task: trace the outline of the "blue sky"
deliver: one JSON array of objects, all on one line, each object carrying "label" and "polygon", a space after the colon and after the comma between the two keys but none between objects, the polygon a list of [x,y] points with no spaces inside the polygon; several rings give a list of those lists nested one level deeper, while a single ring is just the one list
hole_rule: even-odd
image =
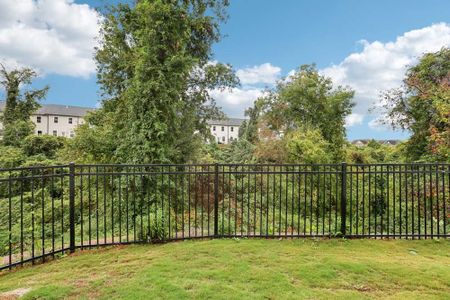
[{"label": "blue sky", "polygon": [[[374,120],[380,117],[380,113],[367,113],[367,109],[378,102],[378,91],[399,85],[406,64],[414,63],[421,53],[438,49],[450,45],[450,0],[431,0],[361,1],[353,0],[331,1],[269,0],[231,0],[228,22],[222,28],[225,38],[214,46],[215,60],[232,64],[243,82],[242,87],[230,93],[213,93],[225,112],[231,116],[242,117],[244,109],[260,94],[263,87],[272,86],[274,82],[303,64],[315,63],[322,73],[333,78],[336,84],[350,85],[357,90],[355,114],[348,120],[348,139],[363,138],[404,138],[408,134],[389,130],[379,125]],[[79,53],[87,53],[88,48],[78,52],[77,46],[88,44],[82,41],[94,33],[93,21],[75,24],[68,30],[67,25],[73,15],[74,19],[89,20],[95,16],[90,9],[111,1],[99,0],[59,0],[66,6],[57,8],[48,3],[33,11],[10,6],[7,0],[0,0],[0,20],[3,14],[10,16],[11,22],[0,21],[0,59],[38,68],[43,74],[36,83],[36,87],[47,84],[52,87],[45,102],[87,106],[95,106],[99,98],[93,65]],[[23,18],[26,27],[41,29],[33,17],[33,12],[46,23],[63,33],[63,38],[49,36],[49,42],[40,49],[36,44],[20,45],[29,52],[32,47],[36,52],[25,57],[26,50],[9,51],[2,43],[2,36],[8,36],[9,32],[23,32],[23,28],[17,29],[14,20]],[[71,49],[80,55],[79,61],[59,54],[63,51],[70,53]],[[55,9],[62,9],[66,22],[54,19]],[[40,51],[55,52],[47,62]],[[75,36],[71,41],[64,40],[69,32]],[[88,4],[81,13],[78,4]],[[21,0],[32,4],[32,0]],[[34,60],[29,57],[39,57]]]}]

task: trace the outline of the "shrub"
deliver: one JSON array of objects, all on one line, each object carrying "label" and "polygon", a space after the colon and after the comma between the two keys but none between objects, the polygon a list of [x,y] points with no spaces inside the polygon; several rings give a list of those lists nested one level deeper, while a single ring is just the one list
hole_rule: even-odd
[{"label": "shrub", "polygon": [[309,164],[318,163],[332,163],[332,158],[329,144],[327,143],[318,129],[314,129],[302,128],[286,136],[287,141],[286,143],[286,147],[288,154],[288,158],[291,163],[305,163]]},{"label": "shrub", "polygon": [[24,151],[27,156],[32,156],[41,154],[48,158],[54,158],[58,150],[64,147],[65,142],[65,138],[48,135],[39,136],[33,135],[29,135],[31,136],[26,137],[24,141],[22,146]]},{"label": "shrub", "polygon": [[0,149],[0,168],[12,168],[17,167],[21,165],[25,159],[25,155],[22,149],[16,147],[10,146],[1,146]]}]

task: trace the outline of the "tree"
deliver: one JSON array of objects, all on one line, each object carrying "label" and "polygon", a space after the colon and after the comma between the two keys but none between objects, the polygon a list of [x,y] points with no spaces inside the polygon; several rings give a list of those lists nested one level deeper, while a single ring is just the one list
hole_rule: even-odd
[{"label": "tree", "polygon": [[3,137],[2,144],[12,146],[18,146],[23,142],[24,138],[33,133],[34,125],[30,118],[31,114],[38,109],[40,100],[45,97],[49,87],[41,89],[29,89],[22,93],[19,89],[28,87],[37,75],[35,71],[29,68],[15,69],[9,72],[4,65],[0,64],[0,84],[5,90],[6,97],[5,102],[5,108],[0,119],[3,125]]},{"label": "tree", "polygon": [[324,164],[333,162],[332,161],[331,153],[328,153],[329,145],[322,136],[319,129],[301,128],[289,134],[286,138],[286,145],[289,163]]},{"label": "tree", "polygon": [[224,149],[223,154],[224,158],[223,159],[223,163],[234,164],[246,164],[255,163],[254,152],[254,145],[248,141],[244,137],[234,141]]},{"label": "tree", "polygon": [[250,118],[244,121],[241,125],[239,131],[239,138],[243,138],[252,143],[256,143],[259,139],[258,134],[258,126],[261,119],[264,103],[262,99],[258,99],[254,102],[254,106],[249,108],[245,111],[245,115]]},{"label": "tree", "polygon": [[405,148],[410,161],[427,160],[450,161],[450,48],[444,48],[437,52],[424,54],[416,66],[410,67],[407,71],[401,87],[387,91],[383,95],[383,107],[387,114],[386,123],[395,128],[411,131],[411,136]]},{"label": "tree", "polygon": [[382,144],[374,140],[370,140],[366,146],[356,146],[349,143],[346,148],[347,159],[345,160],[349,163],[362,164],[387,163],[395,163],[404,162],[403,151],[403,144],[391,145]]},{"label": "tree", "polygon": [[0,168],[13,168],[21,166],[22,164],[26,159],[26,157],[22,150],[22,149],[16,147],[10,146],[0,146]]},{"label": "tree", "polygon": [[269,127],[280,135],[285,135],[303,128],[317,129],[324,140],[328,145],[328,151],[332,154],[333,162],[341,161],[344,157],[344,147],[346,133],[345,126],[345,119],[351,112],[353,105],[352,100],[354,93],[351,89],[340,87],[334,88],[331,79],[319,74],[315,67],[310,65],[304,65],[295,74],[288,79],[279,82],[275,89],[268,91],[267,95],[258,100],[264,103],[262,108],[257,108],[264,113],[261,114],[264,121]]},{"label": "tree", "polygon": [[212,62],[211,45],[220,39],[219,24],[227,19],[224,11],[228,4],[228,0],[183,0],[161,1],[142,0],[131,6],[127,4],[120,4],[107,9],[102,25],[102,36],[101,43],[96,52],[96,59],[98,67],[98,81],[101,87],[103,99],[101,108],[87,119],[88,123],[84,129],[77,134],[79,140],[84,140],[83,134],[96,138],[88,132],[94,131],[100,134],[97,139],[102,145],[97,145],[96,150],[107,151],[93,155],[86,146],[84,155],[101,157],[109,161],[137,163],[154,163],[185,162],[191,159],[199,144],[208,134],[206,119],[221,117],[220,112],[209,93],[212,89],[222,89],[236,86],[238,81],[230,66]]}]

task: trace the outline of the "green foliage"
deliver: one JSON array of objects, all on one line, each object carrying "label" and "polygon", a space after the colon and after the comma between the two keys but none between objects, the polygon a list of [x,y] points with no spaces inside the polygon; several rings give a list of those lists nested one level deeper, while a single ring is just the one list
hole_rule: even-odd
[{"label": "green foliage", "polygon": [[262,111],[264,103],[260,98],[254,102],[254,106],[247,109],[245,113],[249,119],[243,122],[240,128],[239,133],[239,138],[244,138],[254,144],[259,140],[258,133],[258,124],[262,115]]},{"label": "green foliage", "polygon": [[194,161],[194,163],[206,164],[210,164],[217,163],[223,161],[223,145],[219,145],[216,143],[206,143],[208,144],[203,144],[199,151],[198,156]]},{"label": "green foliage", "polygon": [[31,114],[38,109],[40,100],[45,97],[49,87],[38,90],[28,89],[21,94],[20,89],[31,84],[33,79],[37,76],[36,72],[30,68],[16,69],[9,71],[0,63],[0,85],[6,90],[5,108],[0,118],[4,128],[2,143],[8,146],[20,146],[25,137],[33,133],[34,125],[30,119]]},{"label": "green foliage", "polygon": [[387,122],[394,127],[410,131],[412,134],[406,146],[408,161],[415,161],[427,160],[450,161],[450,66],[450,48],[444,48],[437,52],[425,54],[420,60],[418,64],[408,69],[403,84],[400,88],[391,90],[384,93],[384,108],[388,114]]},{"label": "green foliage", "polygon": [[280,164],[285,163],[287,159],[286,144],[286,139],[263,139],[256,143],[255,152],[255,158],[258,163],[267,163]]},{"label": "green foliage", "polygon": [[255,162],[254,153],[254,145],[252,144],[244,138],[233,141],[230,146],[225,148],[223,152],[223,163],[244,164],[249,164]]},{"label": "green foliage", "polygon": [[147,216],[144,221],[145,222],[149,223],[149,225],[146,230],[147,230],[143,238],[147,242],[163,241],[169,236],[168,229],[165,223],[168,218],[168,214],[163,212],[160,208],[150,215],[149,220]]},{"label": "green foliage", "polygon": [[109,121],[100,116],[103,112],[98,112],[95,114],[90,114],[85,117],[86,123],[77,127],[75,131],[76,133],[74,137],[66,141],[66,146],[58,152],[58,158],[63,161],[81,163],[109,163],[113,162],[113,155],[114,155],[117,143],[115,134],[109,126],[102,124],[102,120],[109,124]]},{"label": "green foliage", "polygon": [[407,160],[405,155],[404,144],[402,143],[394,146],[381,144],[375,140],[371,140],[366,146],[357,146],[349,144],[345,147],[346,155],[346,161],[350,163],[361,164],[388,163],[395,163],[404,162]]},{"label": "green foliage", "polygon": [[[58,164],[58,161],[52,157],[47,156],[45,153],[35,153],[30,155],[22,148],[15,147],[11,146],[0,146],[0,168],[15,168],[19,167],[40,166],[49,166]],[[49,154],[54,151],[50,149],[47,149]]]},{"label": "green foliage", "polygon": [[2,138],[2,143],[7,146],[20,147],[27,136],[32,135],[35,127],[34,123],[30,120],[18,120],[10,123],[6,123],[3,131]]},{"label": "green foliage", "polygon": [[96,59],[98,67],[98,81],[101,86],[103,98],[102,107],[89,118],[85,128],[76,132],[79,137],[71,146],[76,148],[70,152],[75,153],[81,160],[98,160],[112,162],[151,163],[186,162],[192,160],[199,145],[208,133],[206,120],[221,116],[209,91],[215,89],[222,89],[235,86],[238,82],[230,66],[211,62],[212,58],[211,46],[220,39],[219,24],[227,18],[223,10],[229,5],[227,0],[146,1],[137,1],[134,5],[121,4],[112,7],[106,12],[102,24],[102,35],[101,44],[96,53]]},{"label": "green foliage", "polygon": [[16,147],[10,146],[0,146],[0,168],[12,168],[20,166],[25,160],[25,155],[22,149]]},{"label": "green foliage", "polygon": [[51,159],[55,158],[56,154],[58,150],[63,148],[66,140],[64,137],[60,137],[48,135],[37,136],[35,135],[30,135],[24,139],[22,146],[23,150],[27,156],[43,155],[45,157]]},{"label": "green foliage", "polygon": [[354,95],[353,91],[347,88],[338,87],[334,89],[331,79],[320,75],[314,66],[310,66],[306,65],[301,67],[296,73],[287,80],[280,81],[275,89],[259,100],[263,102],[264,120],[273,131],[288,133],[307,126],[314,129],[318,129],[326,142],[328,142],[329,150],[335,162],[343,160],[344,155],[343,148],[345,141],[345,119],[351,112],[353,106],[352,99]]},{"label": "green foliage", "polygon": [[313,129],[304,128],[295,131],[286,136],[287,141],[286,144],[288,157],[288,161],[292,163],[321,164],[331,163],[333,159],[328,151],[329,145],[322,136],[318,129]]}]

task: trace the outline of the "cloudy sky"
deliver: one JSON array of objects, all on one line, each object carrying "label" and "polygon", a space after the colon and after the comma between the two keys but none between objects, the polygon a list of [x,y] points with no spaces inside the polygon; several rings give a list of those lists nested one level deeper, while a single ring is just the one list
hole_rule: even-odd
[{"label": "cloudy sky", "polygon": [[[233,65],[241,81],[241,87],[225,92],[212,91],[219,104],[228,115],[234,117],[243,117],[244,111],[264,90],[303,64],[315,63],[322,73],[332,78],[336,84],[350,86],[356,90],[354,113],[346,120],[349,139],[362,138],[405,138],[407,133],[393,131],[378,124],[376,120],[382,117],[378,111],[369,113],[368,109],[378,104],[380,91],[398,86],[401,82],[406,67],[415,63],[422,53],[439,50],[442,46],[450,46],[450,1],[446,0],[384,0],[370,1],[348,0],[337,1],[263,0],[231,0],[230,20],[222,27],[226,37],[214,47],[215,60]],[[119,0],[0,0],[0,61],[10,66],[31,66],[39,70],[41,74],[35,85],[50,84],[51,90],[45,102],[87,106],[95,106],[99,98],[95,75],[95,64],[92,59],[92,51],[96,44],[99,15],[94,9],[105,3],[113,3]]]}]

